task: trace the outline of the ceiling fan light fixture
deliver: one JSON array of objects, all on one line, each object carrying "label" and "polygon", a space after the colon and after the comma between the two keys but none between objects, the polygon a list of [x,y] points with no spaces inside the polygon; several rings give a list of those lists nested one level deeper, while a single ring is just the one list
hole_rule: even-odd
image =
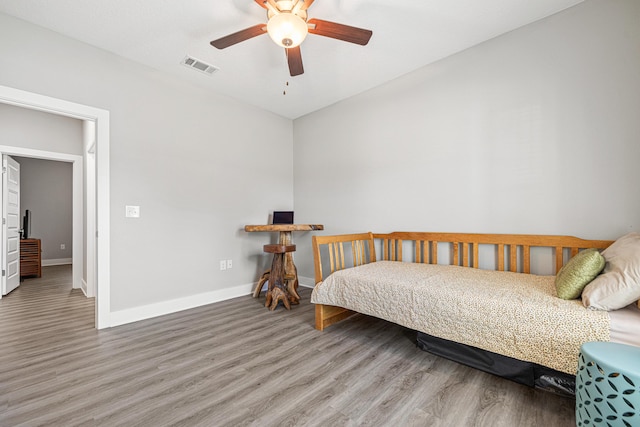
[{"label": "ceiling fan light fixture", "polygon": [[308,27],[306,22],[300,17],[288,11],[282,11],[282,12],[271,17],[267,24],[267,32],[273,41],[280,46],[287,48],[291,48],[299,46],[304,40],[308,32]]}]

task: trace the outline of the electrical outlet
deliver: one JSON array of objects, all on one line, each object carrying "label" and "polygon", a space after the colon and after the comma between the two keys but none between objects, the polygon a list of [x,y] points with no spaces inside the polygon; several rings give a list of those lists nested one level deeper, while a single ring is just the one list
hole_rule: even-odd
[{"label": "electrical outlet", "polygon": [[220,270],[226,270],[227,266],[225,265],[227,265],[225,260],[221,260],[220,263]]},{"label": "electrical outlet", "polygon": [[65,250],[66,249],[66,245],[64,244],[60,244],[60,248],[61,250]]},{"label": "electrical outlet", "polygon": [[230,259],[226,261],[226,268],[228,269],[232,269],[233,263],[232,265],[232,260]]},{"label": "electrical outlet", "polygon": [[138,206],[131,206],[127,205],[125,208],[125,216],[129,218],[139,218],[140,216],[140,207]]}]

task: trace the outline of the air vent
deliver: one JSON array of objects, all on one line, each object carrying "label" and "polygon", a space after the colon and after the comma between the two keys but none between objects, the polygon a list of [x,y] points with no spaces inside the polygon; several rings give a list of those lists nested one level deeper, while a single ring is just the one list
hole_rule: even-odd
[{"label": "air vent", "polygon": [[204,73],[208,75],[212,75],[212,74],[220,69],[192,57],[187,56],[182,60],[181,64],[199,71]]}]

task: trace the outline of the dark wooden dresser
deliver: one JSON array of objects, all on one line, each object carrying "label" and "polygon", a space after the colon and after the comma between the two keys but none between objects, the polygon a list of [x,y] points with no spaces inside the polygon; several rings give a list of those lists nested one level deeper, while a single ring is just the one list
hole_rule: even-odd
[{"label": "dark wooden dresser", "polygon": [[20,277],[34,276],[41,277],[41,239],[22,239],[20,242]]}]

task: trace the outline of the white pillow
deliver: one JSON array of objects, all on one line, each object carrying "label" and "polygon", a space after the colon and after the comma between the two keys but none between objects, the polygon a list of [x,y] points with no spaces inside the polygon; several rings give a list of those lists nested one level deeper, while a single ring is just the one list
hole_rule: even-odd
[{"label": "white pillow", "polygon": [[623,236],[602,252],[606,264],[602,274],[598,276],[586,286],[582,294],[582,300],[585,307],[609,311],[622,308],[640,299],[640,233],[634,232]]}]

